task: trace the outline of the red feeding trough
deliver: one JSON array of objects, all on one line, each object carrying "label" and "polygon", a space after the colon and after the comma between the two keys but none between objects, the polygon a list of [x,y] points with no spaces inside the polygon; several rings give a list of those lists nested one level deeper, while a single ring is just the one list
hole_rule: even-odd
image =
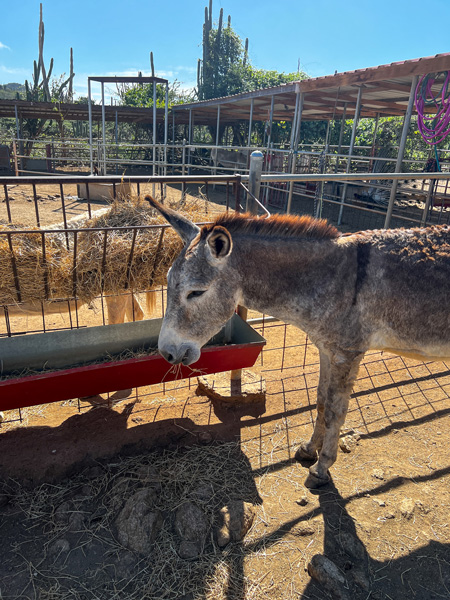
[{"label": "red feeding trough", "polygon": [[[226,326],[203,349],[199,360],[188,367],[172,368],[160,355],[155,353],[127,359],[112,358],[128,350],[134,352],[150,351],[156,348],[162,319],[158,319],[100,327],[95,327],[0,339],[0,358],[2,365],[2,376],[8,378],[0,381],[0,411],[114,391],[253,366],[266,340],[235,314]],[[32,375],[19,375],[26,370],[33,371]]]}]

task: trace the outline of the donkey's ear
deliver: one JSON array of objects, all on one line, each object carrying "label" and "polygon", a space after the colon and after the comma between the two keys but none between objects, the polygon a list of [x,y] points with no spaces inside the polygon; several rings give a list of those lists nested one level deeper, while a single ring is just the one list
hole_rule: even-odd
[{"label": "donkey's ear", "polygon": [[206,238],[206,242],[211,253],[213,259],[221,260],[227,257],[231,253],[233,245],[231,235],[225,227],[217,225],[216,224]]},{"label": "donkey's ear", "polygon": [[200,231],[199,227],[190,221],[184,216],[154,200],[151,196],[147,195],[145,198],[150,204],[153,207],[161,213],[161,214],[175,230],[185,243],[188,244],[197,236]]}]

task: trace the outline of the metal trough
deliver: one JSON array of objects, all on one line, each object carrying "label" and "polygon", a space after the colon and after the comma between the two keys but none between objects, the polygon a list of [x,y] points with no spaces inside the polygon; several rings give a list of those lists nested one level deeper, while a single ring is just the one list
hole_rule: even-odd
[{"label": "metal trough", "polygon": [[[154,354],[124,359],[111,358],[127,351],[138,352],[156,350],[162,319],[157,319],[121,324],[0,339],[0,353],[1,375],[8,378],[0,381],[0,410],[7,410],[143,386],[203,375],[253,366],[265,342],[263,338],[236,314],[229,322],[203,349],[200,359],[192,365],[173,368],[158,354]],[[21,374],[28,370],[34,373],[26,376]]]}]

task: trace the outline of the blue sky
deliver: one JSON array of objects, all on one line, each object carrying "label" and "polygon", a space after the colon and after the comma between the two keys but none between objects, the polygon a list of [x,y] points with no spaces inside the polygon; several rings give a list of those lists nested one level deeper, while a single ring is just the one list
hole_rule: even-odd
[{"label": "blue sky", "polygon": [[[301,68],[313,77],[430,55],[450,51],[448,28],[450,21],[450,0],[389,0],[261,0],[254,2],[243,0],[213,0],[213,19],[217,21],[222,6],[226,17],[231,14],[233,28],[243,39],[249,37],[249,55],[254,67],[289,72],[296,71],[299,59]],[[69,48],[74,48],[75,91],[80,95],[86,94],[88,75],[134,75],[139,70],[150,75],[149,52],[154,52],[156,74],[170,80],[177,79],[186,87],[195,86],[197,61],[201,54],[202,27],[206,0],[43,0],[45,32],[44,58],[47,66],[52,56],[55,60],[54,75],[69,71]],[[38,57],[39,0],[2,1],[0,25],[0,83],[21,82],[31,78],[33,61]]]}]

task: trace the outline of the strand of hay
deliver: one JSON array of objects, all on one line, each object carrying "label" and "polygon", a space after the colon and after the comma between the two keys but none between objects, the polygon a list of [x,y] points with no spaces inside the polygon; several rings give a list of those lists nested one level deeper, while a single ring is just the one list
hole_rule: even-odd
[{"label": "strand of hay", "polygon": [[[104,250],[105,231],[81,232],[77,234],[76,263],[74,267],[74,233],[68,232],[69,249],[66,242],[66,234],[56,230],[54,234],[45,234],[45,258],[42,246],[42,235],[37,228],[21,227],[34,232],[23,234],[14,233],[14,227],[0,223],[0,231],[11,231],[12,244],[22,302],[38,302],[46,300],[46,283],[49,299],[72,298],[75,294],[82,302],[89,303],[103,292],[107,294],[118,294],[129,288],[134,292],[140,292],[165,284],[167,271],[182,248],[181,240],[172,228],[166,228],[161,238],[161,228],[142,230],[121,230],[109,228],[156,225],[167,225],[166,221],[140,197],[115,202],[107,212],[86,222],[85,228],[108,228],[106,254]],[[0,304],[11,304],[19,301],[13,269],[13,259],[7,236],[0,235]],[[184,205],[180,211],[193,221],[203,221],[209,219],[204,202],[195,201]]]}]

